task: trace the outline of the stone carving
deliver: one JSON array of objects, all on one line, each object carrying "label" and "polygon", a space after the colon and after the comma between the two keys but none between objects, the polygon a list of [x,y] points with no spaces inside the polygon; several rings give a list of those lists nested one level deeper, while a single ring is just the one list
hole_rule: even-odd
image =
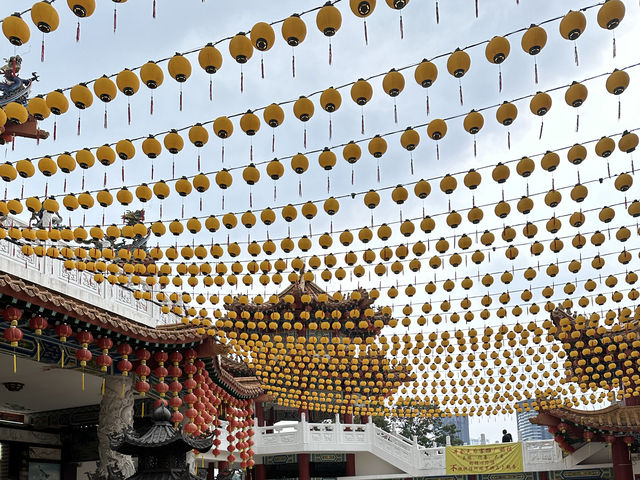
[{"label": "stone carving", "polygon": [[131,457],[120,454],[112,450],[110,444],[110,436],[119,433],[128,428],[133,428],[134,406],[134,398],[133,381],[132,377],[111,376],[106,379],[104,394],[100,406],[100,412],[98,429],[99,451],[99,460],[96,472],[89,476],[89,480],[115,480],[128,478],[135,473],[135,467]]}]

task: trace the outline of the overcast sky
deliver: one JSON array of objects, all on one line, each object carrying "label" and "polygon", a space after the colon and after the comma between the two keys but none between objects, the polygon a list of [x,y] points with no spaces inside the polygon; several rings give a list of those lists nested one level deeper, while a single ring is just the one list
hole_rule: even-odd
[{"label": "overcast sky", "polygon": [[[477,20],[472,0],[444,0],[439,3],[440,24],[436,24],[434,0],[414,0],[403,12],[404,39],[400,38],[399,15],[382,1],[367,22],[369,45],[364,45],[363,22],[352,14],[346,0],[336,4],[343,16],[343,26],[332,40],[333,65],[328,65],[329,40],[315,27],[315,13],[304,16],[308,31],[305,42],[293,49],[285,44],[276,25],[277,44],[264,55],[265,79],[261,79],[260,55],[257,51],[244,68],[244,93],[240,89],[240,66],[229,56],[227,42],[217,45],[225,57],[222,69],[213,76],[213,101],[209,101],[209,76],[197,64],[196,55],[190,55],[194,73],[183,86],[183,110],[179,110],[179,85],[165,73],[165,83],[154,92],[154,114],[149,114],[150,90],[143,86],[131,99],[132,123],[127,125],[127,101],[121,93],[108,107],[108,129],[103,129],[104,107],[99,101],[81,114],[81,136],[76,135],[78,111],[73,107],[57,121],[57,137],[39,143],[18,138],[14,149],[4,147],[6,161],[50,155],[187,126],[281,102],[429,59],[590,5],[589,1],[480,0]],[[253,210],[395,186],[532,155],[537,170],[526,182],[513,171],[503,189],[491,180],[491,169],[482,169],[483,181],[474,199],[458,174],[458,191],[446,197],[432,180],[432,193],[424,203],[412,195],[402,207],[392,203],[390,188],[380,192],[383,201],[374,212],[374,224],[393,223],[394,234],[387,244],[395,246],[406,241],[397,231],[399,218],[422,218],[423,211],[437,219],[438,228],[427,237],[418,230],[408,242],[435,240],[445,235],[452,246],[462,232],[474,237],[486,229],[535,221],[540,227],[539,240],[546,244],[555,236],[543,230],[548,218],[637,198],[636,184],[624,194],[613,189],[613,178],[589,185],[589,198],[579,205],[571,201],[566,187],[607,177],[606,161],[596,156],[590,143],[588,159],[578,167],[568,164],[565,151],[560,151],[561,165],[552,178],[565,199],[555,211],[544,204],[542,194],[534,197],[536,208],[527,216],[520,214],[511,201],[512,213],[504,220],[495,218],[493,207],[485,208],[485,220],[476,228],[465,219],[456,232],[445,226],[443,212],[517,198],[527,193],[540,194],[551,188],[552,176],[540,169],[538,154],[638,127],[636,68],[629,70],[632,85],[622,96],[622,116],[619,121],[617,98],[605,92],[605,77],[586,82],[590,95],[580,110],[579,129],[576,133],[576,110],[564,102],[564,89],[552,93],[553,107],[544,118],[543,136],[539,141],[540,120],[529,112],[529,99],[518,102],[519,115],[511,130],[511,149],[507,149],[507,129],[495,121],[495,109],[484,111],[485,126],[477,136],[477,158],[473,153],[473,137],[464,131],[461,119],[450,120],[447,136],[439,142],[440,158],[436,159],[436,144],[420,128],[421,143],[413,153],[414,175],[410,169],[410,154],[399,146],[399,135],[387,137],[389,150],[380,161],[380,183],[377,179],[376,162],[361,143],[363,154],[352,172],[337,148],[338,166],[330,174],[331,192],[327,194],[327,175],[317,164],[317,153],[308,154],[310,168],[301,176],[303,197],[298,197],[298,177],[285,159],[285,177],[277,182],[277,197],[262,165],[260,183],[253,188]],[[521,33],[510,36],[511,54],[502,66],[503,88],[498,92],[498,66],[487,63],[483,45],[469,49],[472,69],[461,79],[465,105],[460,105],[458,80],[446,73],[446,57],[436,60],[440,76],[430,91],[430,117],[426,111],[426,91],[413,80],[413,68],[403,71],[407,86],[397,99],[398,124],[394,123],[394,101],[381,90],[382,78],[373,78],[374,98],[364,109],[366,132],[361,134],[361,109],[351,101],[349,89],[341,89],[343,105],[332,117],[333,138],[329,139],[329,114],[320,109],[317,95],[312,98],[316,106],[313,118],[307,123],[307,146],[303,145],[303,124],[293,116],[291,105],[284,106],[286,121],[275,130],[275,154],[272,150],[272,129],[264,124],[251,142],[234,119],[235,133],[225,143],[225,167],[243,167],[249,163],[252,143],[254,163],[316,150],[424,124],[434,118],[447,118],[565,85],[638,63],[638,2],[628,2],[627,15],[616,32],[617,56],[612,58],[612,33],[597,26],[595,9],[587,10],[587,30],[577,41],[580,66],[574,65],[574,43],[560,38],[557,21],[545,25],[549,39],[538,58],[539,84],[534,82],[534,59],[520,48]],[[152,0],[129,2],[117,6],[117,32],[113,32],[113,3],[102,1],[93,16],[81,21],[81,42],[75,43],[76,21],[63,0],[54,3],[61,15],[61,28],[46,37],[46,62],[40,63],[41,34],[32,28],[32,42],[14,51],[23,57],[23,76],[35,70],[40,75],[34,94],[67,87],[193,49],[249,29],[258,21],[273,22],[322,4],[310,0],[246,1],[241,4],[207,1],[157,2],[157,19],[152,18]],[[548,252],[534,260],[524,245],[515,264],[504,259],[504,243],[496,231],[498,250],[483,265],[453,268],[448,265],[434,272],[426,265],[433,251],[424,256],[421,273],[378,278],[372,273],[357,281],[328,283],[328,290],[383,287],[379,305],[394,304],[396,317],[402,317],[401,307],[411,302],[417,315],[427,298],[422,286],[429,281],[499,272],[510,267],[545,266],[557,259]],[[197,154],[201,155],[200,172],[217,172],[221,167],[221,142],[209,128],[210,142],[199,150],[189,144],[174,158],[166,152],[152,162],[143,155],[138,141],[136,158],[125,163],[122,182],[120,161],[108,168],[97,165],[85,173],[84,189],[102,189],[106,172],[108,186],[132,185],[198,173]],[[157,198],[144,205],[147,221],[183,218],[248,210],[250,190],[242,180],[241,170],[233,170],[234,184],[223,196],[211,175],[212,187],[201,198],[193,192],[182,204],[175,193],[161,207]],[[301,215],[288,226],[280,216],[267,233],[272,239],[287,236],[287,226],[293,238],[313,232],[314,240],[325,231],[357,230],[371,222],[361,196],[341,200],[340,212],[330,219],[321,209],[310,225]],[[266,240],[267,228],[259,221],[255,228],[179,237],[178,245],[233,241]],[[541,274],[531,285],[541,287],[555,281],[555,300],[563,300],[562,284],[577,280],[579,297],[585,279],[599,275],[591,269],[589,261],[577,276],[569,275],[564,267],[554,281]],[[495,441],[503,425],[515,432],[515,419],[510,416],[471,419],[471,437],[486,433]],[[614,238],[600,248],[571,249],[569,237],[558,261],[619,251],[623,248]],[[478,298],[471,307],[477,316],[470,325],[428,324],[422,332],[477,328],[500,323],[494,314],[487,323],[480,320]],[[440,288],[431,300],[436,314],[442,301],[450,298],[456,312],[461,297],[487,293],[479,284],[467,293],[458,286],[450,295]],[[71,214],[72,226],[102,222],[102,208]],[[391,301],[384,292],[394,285],[416,284],[419,293],[411,299],[401,294]],[[631,156],[617,152],[609,159],[612,174],[631,169]],[[24,196],[45,194],[44,178],[38,174],[24,183]],[[48,181],[48,194],[63,195],[65,175],[59,172]],[[66,192],[80,193],[83,180],[78,169],[67,177]],[[493,284],[491,294],[526,288],[520,273],[512,285]],[[595,212],[588,213],[582,234],[605,228]],[[342,247],[334,234],[334,252],[341,263],[346,251],[368,248],[357,241],[350,247]],[[27,3],[13,0],[2,3],[3,16],[27,8]],[[635,225],[621,207],[612,226],[628,225],[636,238]],[[118,223],[124,207],[114,205],[105,212],[107,224]],[[610,257],[605,274],[624,272],[627,267],[617,264],[616,256]],[[22,181],[7,185],[7,198],[20,197]],[[578,233],[564,219],[561,238]],[[233,292],[266,293],[259,287],[239,287]],[[503,321],[509,325],[532,320],[510,316]],[[173,245],[174,240],[166,236],[158,240],[161,246]],[[4,42],[4,57],[14,54],[13,47]],[[41,127],[53,133],[52,116]],[[514,294],[509,309],[520,302],[519,294]],[[292,77],[292,52],[295,56],[296,77]],[[635,251],[629,268],[636,269],[637,257]],[[538,289],[533,301],[544,304]],[[420,332],[414,318],[410,332]],[[516,243],[524,242],[520,226]],[[304,254],[296,249],[288,258]],[[382,242],[371,242],[377,252]],[[273,283],[265,291],[274,294]]]}]

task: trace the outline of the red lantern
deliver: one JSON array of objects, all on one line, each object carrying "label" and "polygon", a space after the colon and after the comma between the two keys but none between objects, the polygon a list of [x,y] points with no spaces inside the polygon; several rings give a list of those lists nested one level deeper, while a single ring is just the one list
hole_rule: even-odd
[{"label": "red lantern", "polygon": [[17,327],[12,325],[4,330],[4,337],[6,341],[10,343],[11,347],[17,347],[19,342],[23,338],[23,334],[21,330]]},{"label": "red lantern", "polygon": [[76,335],[77,340],[81,344],[81,348],[76,351],[76,357],[80,363],[81,367],[85,367],[92,358],[92,353],[88,350],[88,346],[93,342],[93,338],[92,334],[88,331],[79,331]]},{"label": "red lantern", "polygon": [[566,432],[569,427],[569,425],[568,424],[564,422],[560,422],[557,426],[557,427],[562,433],[566,433]]},{"label": "red lantern", "polygon": [[4,310],[3,315],[6,321],[13,325],[17,325],[23,314],[22,310],[16,307],[9,307]]},{"label": "red lantern", "polygon": [[633,443],[634,441],[634,437],[630,435],[627,435],[623,437],[623,441],[624,441],[626,445],[630,447]]},{"label": "red lantern", "polygon": [[29,327],[34,330],[36,335],[41,335],[43,330],[47,329],[48,325],[47,321],[44,317],[40,316],[35,316],[30,319],[29,323]]},{"label": "red lantern", "polygon": [[147,360],[149,360],[151,356],[150,352],[144,348],[136,351],[136,356],[140,362],[136,369],[136,373],[140,378],[136,385],[136,389],[140,395],[140,396],[144,397],[150,388],[149,384],[146,380],[151,372],[150,368],[146,364]]},{"label": "red lantern", "polygon": [[56,326],[55,331],[61,342],[66,342],[67,338],[71,337],[73,333],[72,329],[68,324],[64,323],[63,323]]},{"label": "red lantern", "polygon": [[132,347],[127,343],[121,343],[117,349],[118,354],[123,358],[118,362],[117,367],[123,376],[128,376],[133,367],[131,362],[128,359],[129,356],[133,351]]},{"label": "red lantern", "polygon": [[591,442],[595,436],[595,433],[591,431],[587,430],[585,430],[583,434],[584,441]]},{"label": "red lantern", "polygon": [[616,440],[616,436],[612,434],[608,434],[604,436],[605,443],[606,442],[612,445]]},{"label": "red lantern", "polygon": [[182,422],[184,418],[183,416],[178,410],[174,411],[172,415],[171,420],[176,426]]}]

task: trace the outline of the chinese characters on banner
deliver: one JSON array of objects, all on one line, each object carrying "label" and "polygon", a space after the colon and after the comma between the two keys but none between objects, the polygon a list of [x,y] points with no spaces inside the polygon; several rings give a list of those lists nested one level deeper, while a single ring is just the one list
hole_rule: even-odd
[{"label": "chinese characters on banner", "polygon": [[471,446],[454,446],[446,447],[446,471],[448,475],[483,474],[506,473],[514,473],[523,471],[523,463],[522,444],[518,442],[491,445]]}]

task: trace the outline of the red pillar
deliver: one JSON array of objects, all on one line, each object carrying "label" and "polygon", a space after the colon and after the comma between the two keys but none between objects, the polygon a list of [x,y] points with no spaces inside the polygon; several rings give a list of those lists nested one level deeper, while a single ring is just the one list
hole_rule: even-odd
[{"label": "red pillar", "polygon": [[218,461],[218,469],[219,473],[222,472],[228,471],[229,469],[229,462],[223,461]]},{"label": "red pillar", "polygon": [[353,414],[349,413],[345,413],[344,415],[343,413],[343,423],[346,424],[353,424]]},{"label": "red pillar", "polygon": [[548,480],[548,473],[547,471],[543,471],[538,473],[538,480]]},{"label": "red pillar", "polygon": [[633,480],[633,471],[628,447],[621,437],[617,437],[611,446],[612,450],[612,460],[614,472],[614,480]]},{"label": "red pillar", "polygon": [[298,454],[298,476],[299,480],[310,480],[310,459],[309,454],[304,454],[300,453],[302,454]]},{"label": "red pillar", "polygon": [[256,463],[254,472],[255,474],[255,480],[266,480],[266,466],[263,464],[257,464]]},{"label": "red pillar", "polygon": [[355,476],[356,474],[355,461],[355,454],[351,453],[349,453],[348,455],[347,453],[346,466],[346,476]]},{"label": "red pillar", "polygon": [[365,424],[369,423],[369,416],[367,415],[361,415],[361,424]]},{"label": "red pillar", "polygon": [[257,426],[264,426],[265,424],[265,415],[264,406],[262,402],[255,402],[255,417],[257,421]]}]

